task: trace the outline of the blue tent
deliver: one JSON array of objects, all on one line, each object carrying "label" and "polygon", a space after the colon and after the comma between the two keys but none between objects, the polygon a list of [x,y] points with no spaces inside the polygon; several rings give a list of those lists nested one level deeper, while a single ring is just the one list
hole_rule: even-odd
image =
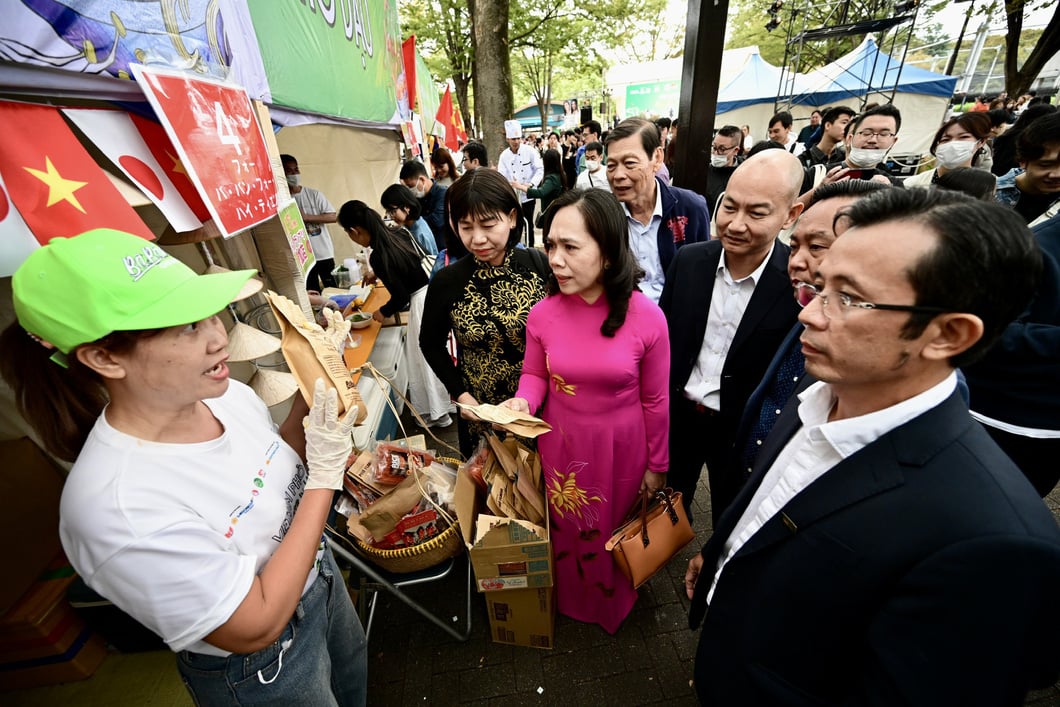
[{"label": "blue tent", "polygon": [[843,103],[873,93],[889,93],[893,88],[897,92],[949,98],[953,93],[958,78],[928,71],[908,64],[904,65],[898,60],[881,50],[870,36],[859,47],[828,65],[804,76],[804,89],[794,99],[793,104],[817,107]]},{"label": "blue tent", "polygon": [[[748,56],[744,65],[736,76],[724,87],[719,92],[716,112],[720,114],[748,106],[768,102],[772,103],[781,89],[782,70],[765,61],[757,51]],[[804,76],[796,76],[795,93],[801,93],[804,82]]]}]

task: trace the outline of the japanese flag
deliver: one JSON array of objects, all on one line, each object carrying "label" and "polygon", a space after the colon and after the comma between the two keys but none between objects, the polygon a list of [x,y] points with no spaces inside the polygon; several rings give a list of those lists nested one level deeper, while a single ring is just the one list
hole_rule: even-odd
[{"label": "japanese flag", "polygon": [[151,151],[127,112],[103,109],[64,109],[64,114],[117,166],[121,168],[127,177],[157,206],[176,232],[181,233],[201,229],[202,223],[191,210]]},{"label": "japanese flag", "polygon": [[28,255],[40,245],[11,201],[1,175],[0,177],[0,276],[5,277],[11,276]]}]

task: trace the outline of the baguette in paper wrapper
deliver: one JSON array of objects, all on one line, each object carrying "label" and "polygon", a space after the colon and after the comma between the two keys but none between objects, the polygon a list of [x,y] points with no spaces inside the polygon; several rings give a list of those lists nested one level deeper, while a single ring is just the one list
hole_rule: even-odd
[{"label": "baguette in paper wrapper", "polygon": [[311,402],[313,398],[313,387],[317,378],[322,378],[327,386],[337,389],[340,416],[355,408],[356,424],[362,423],[367,418],[367,409],[341,355],[322,328],[314,322],[309,322],[300,308],[289,299],[270,290],[265,295],[281,327],[282,341],[281,350],[304,398]]},{"label": "baguette in paper wrapper", "polygon": [[470,405],[455,403],[460,408],[466,410],[477,416],[480,420],[496,424],[511,432],[520,436],[533,439],[552,429],[551,425],[543,420],[527,413],[523,413],[506,407],[488,404]]}]

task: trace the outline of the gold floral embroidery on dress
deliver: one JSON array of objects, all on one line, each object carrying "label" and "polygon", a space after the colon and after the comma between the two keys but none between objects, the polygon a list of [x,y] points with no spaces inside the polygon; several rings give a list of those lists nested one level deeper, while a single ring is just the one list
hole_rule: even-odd
[{"label": "gold floral embroidery on dress", "polygon": [[576,385],[572,384],[567,384],[564,378],[560,375],[551,372],[550,359],[546,353],[546,367],[554,384],[557,393],[561,392],[571,396],[576,396]]},{"label": "gold floral embroidery on dress", "polygon": [[586,462],[572,462],[568,464],[566,474],[556,469],[546,482],[546,489],[552,510],[560,520],[570,516],[586,523],[590,526],[595,526],[599,516],[598,509],[593,505],[602,504],[604,500],[595,489],[582,489],[577,482],[577,473],[587,466]]}]

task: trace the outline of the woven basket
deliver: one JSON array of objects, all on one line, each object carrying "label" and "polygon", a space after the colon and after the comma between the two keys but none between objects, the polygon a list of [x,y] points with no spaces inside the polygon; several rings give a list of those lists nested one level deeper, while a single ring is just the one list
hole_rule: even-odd
[{"label": "woven basket", "polygon": [[[412,572],[431,567],[459,554],[464,547],[458,523],[454,522],[440,534],[422,543],[408,547],[392,549],[379,549],[365,543],[355,536],[349,536],[358,552],[385,570],[396,573]],[[443,457],[439,461],[455,466],[459,466],[459,460]]]}]

